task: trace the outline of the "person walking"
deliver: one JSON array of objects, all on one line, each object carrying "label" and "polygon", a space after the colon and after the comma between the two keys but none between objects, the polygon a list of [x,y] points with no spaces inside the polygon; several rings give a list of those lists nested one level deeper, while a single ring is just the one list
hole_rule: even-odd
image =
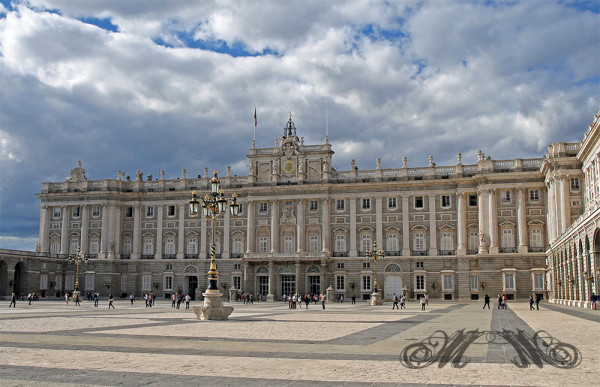
[{"label": "person walking", "polygon": [[184,309],[190,309],[189,304],[190,306],[191,297],[188,293],[185,298],[186,308]]},{"label": "person walking", "polygon": [[591,298],[591,304],[592,310],[596,310],[597,309],[596,305],[598,296],[593,292],[592,291]]},{"label": "person walking", "polygon": [[398,303],[398,297],[394,292],[393,297],[393,305],[392,310],[397,309],[399,310]]},{"label": "person walking", "polygon": [[500,310],[502,306],[502,295],[501,297],[498,293],[498,310]]},{"label": "person walking", "polygon": [[537,310],[539,310],[539,304],[541,300],[541,295],[538,294],[535,299],[536,309]]},{"label": "person walking", "polygon": [[114,300],[112,293],[110,294],[109,295],[109,299],[108,297],[109,303],[108,307],[110,310],[111,306],[114,310],[115,308],[113,304]]},{"label": "person walking", "polygon": [[485,309],[486,304],[487,305],[489,310],[490,308],[490,298],[488,294],[486,294],[484,298],[484,305],[482,309]]},{"label": "person walking", "polygon": [[9,305],[9,309],[12,306],[14,309],[16,306],[16,294],[13,292],[11,295],[11,301]]},{"label": "person walking", "polygon": [[421,306],[421,310],[423,311],[427,310],[425,309],[426,303],[426,301],[424,296],[422,297],[421,297],[419,301]]},{"label": "person walking", "polygon": [[320,300],[322,305],[322,309],[325,309],[325,296],[322,292],[320,295]]},{"label": "person walking", "polygon": [[400,308],[402,309],[406,309],[405,303],[406,301],[405,295],[403,293],[400,300]]},{"label": "person walking", "polygon": [[93,296],[94,303],[94,307],[98,307],[99,301],[99,295],[96,291]]},{"label": "person walking", "polygon": [[130,302],[132,306],[134,303],[134,301],[135,297],[133,293],[132,293],[129,298],[130,298]]},{"label": "person walking", "polygon": [[507,300],[507,298],[506,294],[503,294],[502,299],[502,308],[504,309],[508,309]]},{"label": "person walking", "polygon": [[69,301],[69,294],[67,293],[65,293],[64,298],[67,305],[68,305]]},{"label": "person walking", "polygon": [[176,306],[176,296],[174,292],[171,296],[172,304],[172,308],[175,308]]},{"label": "person walking", "polygon": [[529,300],[529,305],[530,311],[534,310],[533,303],[534,305],[534,301],[533,296],[530,295]]},{"label": "person walking", "polygon": [[80,306],[80,296],[78,292],[77,293],[75,297],[75,304],[76,306]]},{"label": "person walking", "polygon": [[351,304],[354,305],[356,304],[356,297],[354,294],[351,299],[352,300]]}]

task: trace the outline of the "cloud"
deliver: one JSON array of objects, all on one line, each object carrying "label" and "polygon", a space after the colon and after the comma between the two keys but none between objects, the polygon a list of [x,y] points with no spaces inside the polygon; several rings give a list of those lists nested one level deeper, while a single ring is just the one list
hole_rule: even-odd
[{"label": "cloud", "polygon": [[[352,158],[361,169],[373,169],[378,156],[384,168],[399,168],[405,155],[410,166],[426,166],[431,153],[438,165],[455,165],[457,151],[463,154],[463,163],[475,163],[477,148],[497,159],[541,157],[548,143],[580,140],[600,104],[600,38],[597,32],[597,13],[557,1],[540,5],[534,2],[386,2],[382,1],[290,2],[263,2],[259,8],[253,2],[187,2],[59,1],[31,0],[0,9],[0,123],[2,174],[0,185],[0,235],[31,238],[37,233],[39,200],[35,197],[44,181],[62,181],[80,159],[90,179],[114,178],[118,169],[133,177],[137,169],[155,176],[164,168],[167,178],[178,178],[185,167],[189,176],[202,175],[204,168],[224,170],[231,164],[232,174],[247,175],[246,155],[252,140],[254,106],[258,112],[257,145],[269,148],[282,133],[291,109],[298,133],[309,144],[323,143],[327,124],[336,168],[349,170]],[[328,104],[328,125],[325,118],[325,100]]]}]

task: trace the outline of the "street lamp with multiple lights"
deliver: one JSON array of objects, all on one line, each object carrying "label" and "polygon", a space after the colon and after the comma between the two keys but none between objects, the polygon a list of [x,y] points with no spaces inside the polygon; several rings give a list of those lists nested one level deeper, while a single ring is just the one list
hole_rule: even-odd
[{"label": "street lamp with multiple lights", "polygon": [[214,175],[211,181],[211,192],[204,197],[199,199],[196,191],[193,191],[192,198],[189,202],[190,208],[190,216],[197,216],[201,205],[203,217],[208,220],[212,220],[212,233],[211,260],[210,269],[208,273],[208,282],[207,293],[219,293],[218,282],[218,275],[216,263],[216,241],[215,237],[216,231],[216,219],[218,215],[225,213],[227,205],[229,203],[231,214],[234,219],[239,215],[239,209],[240,205],[237,202],[236,194],[234,193],[229,201],[225,198],[224,191],[221,187],[218,175],[218,171],[214,171]]},{"label": "street lamp with multiple lights", "polygon": [[378,292],[377,271],[377,261],[382,260],[384,260],[385,256],[385,254],[383,250],[377,250],[377,243],[378,242],[374,241],[373,246],[373,250],[367,250],[365,256],[366,256],[368,261],[373,261],[374,263],[374,292],[376,293]]},{"label": "street lamp with multiple lights", "polygon": [[75,292],[79,292],[79,266],[81,262],[86,263],[88,262],[88,255],[81,252],[80,246],[78,246],[76,255],[69,255],[68,258],[69,263],[75,262],[76,266],[75,288]]}]

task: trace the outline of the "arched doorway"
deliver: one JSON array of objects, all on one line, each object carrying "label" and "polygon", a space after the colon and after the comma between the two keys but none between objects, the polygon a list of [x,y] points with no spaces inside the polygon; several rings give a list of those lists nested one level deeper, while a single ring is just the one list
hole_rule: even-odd
[{"label": "arched doorway", "polygon": [[394,294],[400,296],[402,293],[402,280],[401,276],[402,272],[401,267],[393,262],[385,267],[384,274],[384,299],[392,299]]},{"label": "arched doorway", "polygon": [[189,294],[192,300],[196,300],[196,293],[199,285],[198,280],[198,275],[199,271],[198,271],[197,267],[189,265],[184,269],[183,294],[185,295]]},{"label": "arched doorway", "polygon": [[307,283],[306,289],[308,293],[313,294],[317,294],[317,295],[321,293],[321,271],[319,267],[315,265],[311,265],[307,270],[306,285]]},{"label": "arched doorway", "polygon": [[0,296],[10,296],[12,291],[12,290],[9,289],[8,282],[8,266],[5,261],[0,261]]}]

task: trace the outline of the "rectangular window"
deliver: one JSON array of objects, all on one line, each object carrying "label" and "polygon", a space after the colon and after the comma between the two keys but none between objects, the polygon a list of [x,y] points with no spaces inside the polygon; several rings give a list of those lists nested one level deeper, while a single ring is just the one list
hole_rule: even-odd
[{"label": "rectangular window", "polygon": [[239,291],[240,289],[241,291],[241,276],[233,276],[233,287]]},{"label": "rectangular window", "polygon": [[452,275],[444,275],[443,278],[443,290],[446,291],[453,291],[454,289],[454,284],[453,280],[454,276]]},{"label": "rectangular window", "polygon": [[127,291],[127,275],[121,275],[121,291]]},{"label": "rectangular window", "polygon": [[263,214],[268,212],[268,203],[266,202],[261,202],[259,205],[259,213]]},{"label": "rectangular window", "polygon": [[419,196],[414,198],[414,208],[417,209],[423,209],[424,207],[424,201],[422,196]]},{"label": "rectangular window", "polygon": [[531,190],[529,191],[530,195],[530,201],[533,202],[538,202],[539,200],[539,190]]},{"label": "rectangular window", "polygon": [[152,206],[147,206],[146,209],[146,215],[149,219],[150,218],[154,216],[154,207]]},{"label": "rectangular window", "polygon": [[292,236],[284,236],[284,253],[293,253],[294,251],[294,237]]},{"label": "rectangular window", "polygon": [[362,199],[362,210],[369,210],[371,207],[371,203],[369,198],[365,198],[367,199]]},{"label": "rectangular window", "polygon": [[65,290],[73,290],[74,288],[74,274],[69,274],[65,275]]},{"label": "rectangular window", "polygon": [[478,278],[478,274],[471,274],[470,277],[470,285],[471,291],[477,291],[479,286]]},{"label": "rectangular window", "polygon": [[450,232],[441,232],[441,237],[440,250],[445,251],[451,251],[453,250],[453,246],[452,233]]},{"label": "rectangular window", "polygon": [[344,291],[345,289],[345,277],[341,275],[337,275],[339,276],[336,276],[336,291]]},{"label": "rectangular window", "polygon": [[151,275],[142,275],[142,291],[147,291],[145,292],[151,291]]},{"label": "rectangular window", "polygon": [[363,276],[362,279],[362,290],[365,291],[370,291],[371,289],[371,276]]},{"label": "rectangular window", "polygon": [[42,274],[41,276],[40,274],[40,290],[47,290],[48,281],[48,277],[46,274]]},{"label": "rectangular window", "polygon": [[424,233],[414,233],[413,249],[416,251],[425,251],[425,238]]},{"label": "rectangular window", "polygon": [[243,240],[241,236],[235,236],[233,239],[232,253],[237,254],[243,254]]},{"label": "rectangular window", "polygon": [[474,207],[478,206],[477,205],[477,195],[469,195],[469,206]]},{"label": "rectangular window", "polygon": [[345,200],[336,200],[336,210],[339,211],[344,211],[345,209]]},{"label": "rectangular window", "polygon": [[175,238],[173,237],[168,237],[167,239],[166,237],[165,248],[165,254],[170,255],[174,255],[176,254],[175,247]]},{"label": "rectangular window", "polygon": [[316,253],[320,251],[319,246],[319,236],[317,235],[311,235],[309,239],[309,251],[312,253]]},{"label": "rectangular window", "polygon": [[395,252],[399,251],[398,244],[398,234],[388,234],[386,244],[386,250],[389,252]]},{"label": "rectangular window", "polygon": [[198,254],[198,247],[197,238],[193,237],[189,237],[191,238],[188,238],[187,249],[187,254]]},{"label": "rectangular window", "polygon": [[53,211],[53,217],[55,218],[59,218],[61,217],[61,213],[62,211],[60,207],[55,207]]},{"label": "rectangular window", "polygon": [[234,270],[241,270],[241,264],[234,264]]},{"label": "rectangular window", "polygon": [[93,206],[92,209],[92,215],[93,217],[97,217],[100,216],[100,206]]},{"label": "rectangular window", "polygon": [[571,185],[571,189],[572,191],[576,191],[580,190],[579,178],[572,178],[570,179]]},{"label": "rectangular window", "polygon": [[146,255],[153,255],[154,253],[154,240],[151,238],[146,238],[145,240],[144,238],[143,250],[143,254]]},{"label": "rectangular window", "polygon": [[388,209],[396,209],[397,207],[397,198],[393,197],[389,198],[388,199]]},{"label": "rectangular window", "polygon": [[132,218],[133,216],[133,207],[127,207],[126,209],[125,216],[128,218]]},{"label": "rectangular window", "polygon": [[164,290],[167,291],[172,291],[173,289],[173,277],[171,276],[165,276],[164,279]]},{"label": "rectangular window", "polygon": [[317,211],[318,209],[318,201],[312,200],[310,202],[310,211]]},{"label": "rectangular window", "polygon": [[344,269],[344,263],[342,262],[338,262],[337,264],[337,268],[340,269]]},{"label": "rectangular window", "polygon": [[86,274],[85,277],[85,290],[87,291],[91,291],[95,290],[95,275],[93,274]]},{"label": "rectangular window", "polygon": [[173,205],[169,205],[167,208],[167,216],[171,217],[175,216],[175,206]]},{"label": "rectangular window", "polygon": [[530,236],[530,246],[535,248],[539,248],[543,247],[542,238],[542,230],[539,228],[532,228],[530,231],[531,235]]},{"label": "rectangular window", "polygon": [[372,249],[372,245],[371,236],[370,234],[363,234],[361,237],[361,241],[360,250],[361,252],[365,252]]},{"label": "rectangular window", "polygon": [[502,203],[510,203],[511,201],[511,191],[501,191],[501,199]]},{"label": "rectangular window", "polygon": [[504,290],[514,290],[515,288],[515,275],[513,274],[505,274],[504,277],[504,283],[505,287]]},{"label": "rectangular window", "polygon": [[451,202],[450,197],[449,195],[442,195],[441,198],[441,205],[443,208],[447,208],[451,206]]},{"label": "rectangular window", "polygon": [[534,284],[535,290],[544,290],[544,279],[543,274],[539,273],[535,273],[537,274],[534,274]]},{"label": "rectangular window", "polygon": [[416,290],[419,291],[424,291],[425,289],[425,277],[422,275],[418,275],[415,277],[416,281]]},{"label": "rectangular window", "polygon": [[479,241],[478,232],[476,231],[470,231],[469,233],[468,248],[471,252],[472,251],[478,250],[479,245]]},{"label": "rectangular window", "polygon": [[424,262],[422,261],[417,261],[416,264],[416,268],[424,268]]},{"label": "rectangular window", "polygon": [[514,239],[512,229],[502,229],[502,238],[501,247],[506,248],[514,248],[515,244],[514,243]]},{"label": "rectangular window", "polygon": [[369,269],[371,267],[370,262],[363,262],[363,269]]},{"label": "rectangular window", "polygon": [[60,275],[56,275],[55,278],[55,290],[62,290],[62,276]]},{"label": "rectangular window", "polygon": [[243,203],[238,203],[239,205],[238,209],[238,213],[239,215],[243,214]]},{"label": "rectangular window", "polygon": [[346,252],[346,240],[345,235],[336,235],[335,247],[335,251],[338,252]]},{"label": "rectangular window", "polygon": [[76,206],[78,207],[73,207],[72,210],[72,214],[73,218],[79,218],[80,214],[80,207]]},{"label": "rectangular window", "polygon": [[91,237],[89,240],[89,253],[92,254],[98,254],[99,252],[99,241],[98,237]]},{"label": "rectangular window", "polygon": [[259,253],[267,253],[268,247],[268,237],[259,237]]}]

